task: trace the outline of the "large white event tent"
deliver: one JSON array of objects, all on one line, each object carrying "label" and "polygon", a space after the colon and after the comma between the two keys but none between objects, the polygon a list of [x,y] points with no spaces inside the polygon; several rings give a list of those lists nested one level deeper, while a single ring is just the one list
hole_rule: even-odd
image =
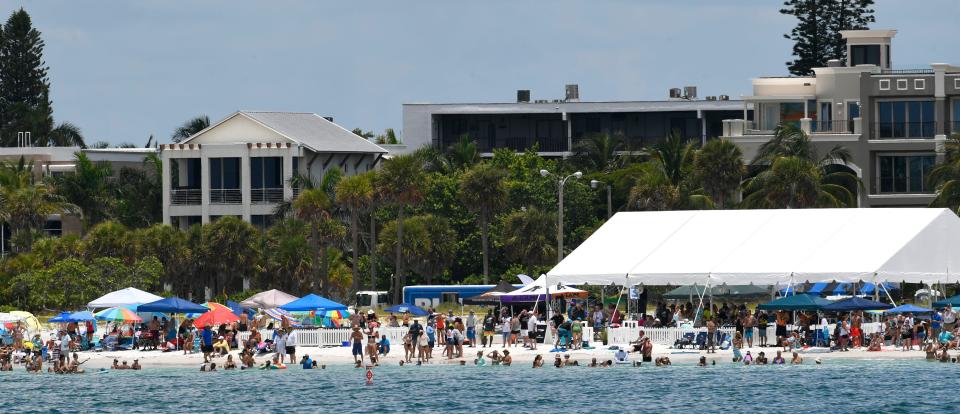
[{"label": "large white event tent", "polygon": [[654,285],[781,284],[811,280],[936,282],[953,283],[960,279],[960,218],[947,209],[921,208],[853,208],[845,209],[729,210],[649,212],[622,212],[615,215],[547,274],[551,283],[633,286],[639,284]]},{"label": "large white event tent", "polygon": [[108,308],[112,307],[138,305],[149,303],[163,299],[162,297],[131,287],[109,293],[88,303],[87,306],[90,309]]}]

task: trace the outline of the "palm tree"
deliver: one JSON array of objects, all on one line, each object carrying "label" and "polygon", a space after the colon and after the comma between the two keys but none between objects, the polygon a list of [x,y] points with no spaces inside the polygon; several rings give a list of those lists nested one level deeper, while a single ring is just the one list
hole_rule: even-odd
[{"label": "palm tree", "polygon": [[22,157],[17,163],[7,162],[0,163],[0,207],[0,216],[10,224],[14,251],[29,251],[36,234],[40,230],[49,215],[58,214],[73,214],[79,211],[78,207],[68,202],[43,181],[35,181],[33,163],[27,162]]},{"label": "palm tree", "polygon": [[58,194],[81,209],[84,228],[97,224],[107,218],[111,212],[111,206],[115,201],[110,192],[109,180],[112,174],[110,163],[95,163],[83,152],[74,153],[76,163],[74,171],[60,175],[51,177],[50,180]]},{"label": "palm tree", "polygon": [[484,284],[488,284],[489,272],[489,225],[496,211],[503,207],[506,203],[508,194],[505,182],[505,172],[489,163],[480,163],[467,170],[460,178],[459,188],[460,192],[460,198],[466,208],[477,213],[481,232],[481,248],[483,259],[483,278]]},{"label": "palm tree", "polygon": [[446,157],[451,166],[456,169],[467,169],[480,161],[480,156],[476,141],[470,139],[469,134],[462,134],[456,142],[450,145],[446,150]]},{"label": "palm tree", "polygon": [[343,236],[343,228],[336,221],[332,219],[331,210],[333,206],[329,195],[321,189],[314,188],[302,192],[293,202],[293,209],[297,217],[310,224],[310,239],[313,252],[313,261],[314,275],[320,286],[321,294],[327,295],[329,291],[329,284],[327,244]]},{"label": "palm tree", "polygon": [[665,139],[648,149],[651,159],[640,165],[637,177],[629,192],[627,207],[634,210],[657,211],[680,209],[709,209],[715,207],[712,199],[703,193],[702,187],[697,180],[693,171],[697,151],[693,143],[682,139],[676,131]]},{"label": "palm tree", "polygon": [[201,115],[190,119],[186,121],[179,127],[175,129],[171,137],[173,142],[179,142],[209,127],[210,125],[210,121],[209,117],[205,115]]},{"label": "palm tree", "polygon": [[626,158],[622,153],[625,147],[623,140],[620,136],[605,134],[592,134],[576,143],[573,150],[574,154],[574,160],[581,169],[586,170],[604,172],[609,172],[623,165]]},{"label": "palm tree", "polygon": [[374,192],[372,183],[373,173],[369,173],[347,177],[340,180],[336,188],[336,202],[349,210],[350,222],[352,257],[352,274],[351,293],[359,290],[359,218],[361,210],[370,205],[374,197]]},{"label": "palm tree", "polygon": [[267,247],[271,253],[265,258],[265,263],[268,272],[281,276],[275,282],[277,288],[299,292],[309,291],[310,277],[313,266],[310,257],[311,246],[308,240],[309,234],[304,223],[291,217],[280,221],[274,225],[267,231],[266,238]]},{"label": "palm tree", "polygon": [[527,274],[534,275],[534,266],[549,265],[556,256],[556,215],[534,207],[515,211],[503,217],[502,226],[504,232],[502,241],[504,250],[508,258],[516,263],[522,263],[526,268]]},{"label": "palm tree", "polygon": [[719,208],[726,208],[729,204],[733,194],[738,188],[746,169],[742,159],[742,152],[738,146],[730,141],[722,139],[714,139],[707,142],[701,149],[696,152],[693,167],[697,178],[701,184],[705,193],[716,203]]},{"label": "palm tree", "polygon": [[399,155],[385,162],[381,170],[377,175],[374,181],[375,187],[384,201],[394,204],[397,208],[397,240],[395,252],[396,258],[395,263],[394,290],[393,294],[395,304],[400,302],[400,291],[405,284],[403,253],[401,247],[403,243],[403,227],[404,211],[406,207],[417,203],[422,199],[422,195],[420,186],[424,177],[422,160],[413,155]]},{"label": "palm tree", "polygon": [[808,135],[793,124],[781,124],[774,132],[774,137],[759,148],[753,164],[765,167],[760,173],[744,182],[744,191],[746,195],[742,204],[748,208],[783,208],[856,207],[856,192],[862,184],[855,174],[835,168],[837,164],[845,165],[850,158],[850,152],[840,144],[833,147],[821,158]]},{"label": "palm tree", "polygon": [[935,166],[928,177],[929,184],[936,189],[936,196],[930,204],[931,207],[946,207],[960,214],[960,133],[952,133],[945,145],[946,151],[943,162]]},{"label": "palm tree", "polygon": [[62,122],[51,130],[48,134],[46,142],[40,144],[44,146],[76,146],[82,148],[86,148],[86,145],[80,129],[77,125],[69,122]]}]

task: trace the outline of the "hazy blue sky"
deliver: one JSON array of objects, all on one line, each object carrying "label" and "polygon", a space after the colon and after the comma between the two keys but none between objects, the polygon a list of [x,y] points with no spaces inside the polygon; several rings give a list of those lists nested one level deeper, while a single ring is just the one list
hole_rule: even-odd
[{"label": "hazy blue sky", "polygon": [[[144,143],[151,133],[166,143],[173,129],[188,117],[206,113],[215,121],[238,109],[306,111],[333,116],[340,125],[381,131],[388,127],[401,128],[402,102],[469,102],[514,100],[516,89],[531,89],[533,98],[562,98],[564,83],[579,83],[583,100],[635,100],[664,98],[670,86],[698,85],[700,96],[726,94],[736,97],[750,92],[750,77],[785,74],[791,43],[782,37],[795,21],[778,13],[781,0],[546,1],[490,0],[474,1],[198,1],[36,1],[0,0],[0,12],[6,14],[23,5],[46,40],[45,58],[50,67],[55,118],[79,124],[88,141]],[[919,65],[934,62],[960,63],[959,0],[878,0],[875,28],[899,28],[893,51],[894,65]]]}]

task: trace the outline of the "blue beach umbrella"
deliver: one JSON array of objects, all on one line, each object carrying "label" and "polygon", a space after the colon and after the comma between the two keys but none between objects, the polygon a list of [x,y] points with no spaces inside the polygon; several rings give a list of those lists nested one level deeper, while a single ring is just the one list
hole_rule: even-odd
[{"label": "blue beach umbrella", "polygon": [[81,311],[79,312],[74,312],[68,316],[68,322],[77,322],[94,321],[95,317],[92,312],[88,311]]},{"label": "blue beach umbrella", "polygon": [[309,294],[301,298],[286,304],[279,308],[290,312],[326,310],[330,311],[335,310],[346,310],[347,306],[333,301],[329,299],[313,294]]},{"label": "blue beach umbrella", "polygon": [[67,312],[65,311],[60,313],[56,316],[48,320],[50,321],[47,322],[56,323],[65,323],[70,322],[69,317],[71,314],[71,312]]},{"label": "blue beach umbrella", "polygon": [[933,311],[932,309],[920,307],[912,304],[905,304],[894,308],[886,310],[885,313],[929,313]]},{"label": "blue beach umbrella", "polygon": [[151,312],[174,313],[182,314],[193,313],[206,313],[209,309],[203,306],[176,297],[172,297],[145,304],[140,305],[136,308],[138,312]]},{"label": "blue beach umbrella", "polygon": [[425,316],[429,314],[427,311],[417,306],[405,303],[403,303],[384,309],[385,312],[394,313],[403,313],[408,312],[415,316]]},{"label": "blue beach umbrella", "polygon": [[876,310],[893,308],[893,305],[857,297],[851,297],[846,299],[840,300],[825,306],[821,309],[824,311],[845,312],[859,310]]}]

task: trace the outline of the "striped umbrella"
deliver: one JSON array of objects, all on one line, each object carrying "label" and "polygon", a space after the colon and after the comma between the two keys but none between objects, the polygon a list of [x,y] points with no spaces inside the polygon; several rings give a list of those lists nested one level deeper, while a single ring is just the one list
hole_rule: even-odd
[{"label": "striped umbrella", "polygon": [[112,307],[98,312],[94,315],[97,320],[130,322],[142,322],[142,319],[135,313],[129,309],[124,307]]}]

